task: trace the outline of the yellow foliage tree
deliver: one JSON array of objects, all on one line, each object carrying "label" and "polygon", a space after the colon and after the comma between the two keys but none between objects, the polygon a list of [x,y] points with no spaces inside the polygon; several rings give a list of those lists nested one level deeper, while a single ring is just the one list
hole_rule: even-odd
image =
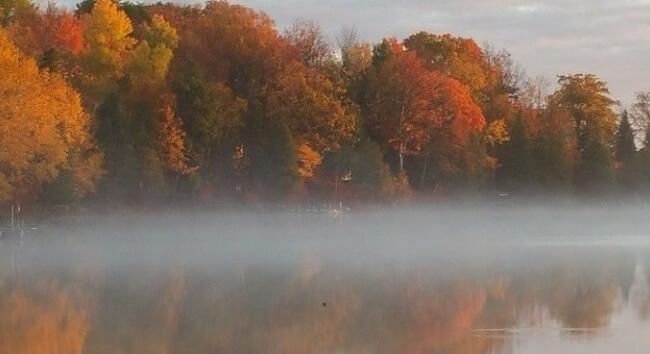
[{"label": "yellow foliage tree", "polygon": [[37,190],[43,183],[55,178],[62,169],[72,169],[83,182],[78,187],[80,193],[91,189],[100,171],[100,156],[94,153],[92,140],[90,136],[89,117],[83,109],[79,94],[70,87],[61,76],[44,71],[40,71],[33,60],[24,56],[9,39],[5,31],[0,31],[0,66],[3,72],[0,78],[0,139],[0,199],[18,198],[29,192]]},{"label": "yellow foliage tree", "polygon": [[113,0],[98,0],[95,4],[91,13],[84,18],[84,36],[86,47],[83,57],[84,68],[88,76],[86,84],[89,90],[95,95],[102,95],[114,88],[116,82],[123,74],[123,70],[131,50],[135,44],[135,40],[131,36],[133,29],[132,23],[124,11],[120,10]]},{"label": "yellow foliage tree", "polygon": [[356,129],[356,107],[347,99],[343,98],[345,88],[330,80],[320,72],[307,68],[299,62],[293,62],[278,76],[275,89],[271,92],[268,99],[269,107],[269,114],[272,119],[285,122],[289,128],[294,138],[302,142],[320,154],[336,149],[344,142],[351,139]]},{"label": "yellow foliage tree", "polygon": [[142,35],[143,39],[132,52],[131,61],[129,64],[129,72],[135,80],[158,82],[162,81],[166,77],[169,66],[173,56],[173,52],[176,48],[179,41],[179,37],[176,30],[160,15],[154,15],[150,24],[144,23],[141,28]]},{"label": "yellow foliage tree", "polygon": [[165,97],[163,105],[161,109],[161,119],[158,131],[158,143],[162,162],[168,170],[172,171],[178,174],[185,175],[192,173],[195,169],[189,167],[185,144],[185,133],[182,128],[180,120],[175,114],[169,97]]}]

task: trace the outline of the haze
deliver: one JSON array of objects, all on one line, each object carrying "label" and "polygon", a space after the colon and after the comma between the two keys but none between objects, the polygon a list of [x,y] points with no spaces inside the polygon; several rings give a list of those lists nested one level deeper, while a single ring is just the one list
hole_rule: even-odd
[{"label": "haze", "polygon": [[491,204],[409,209],[405,208],[350,212],[336,219],[320,214],[192,211],[188,213],[84,215],[44,223],[41,230],[19,240],[1,239],[0,253],[0,353],[36,353],[44,347],[51,353],[242,353],[329,353],[333,352],[406,353],[581,353],[606,352],[645,353],[648,343],[650,291],[646,272],[650,259],[647,236],[649,208],[572,205],[516,207]]}]

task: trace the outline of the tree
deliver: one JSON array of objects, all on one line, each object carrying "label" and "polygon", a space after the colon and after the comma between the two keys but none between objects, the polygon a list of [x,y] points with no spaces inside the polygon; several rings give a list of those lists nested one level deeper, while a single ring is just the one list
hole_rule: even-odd
[{"label": "tree", "polygon": [[207,81],[199,68],[191,63],[188,63],[181,74],[175,77],[172,85],[177,99],[177,112],[187,132],[188,146],[188,153],[200,167],[200,172],[207,176],[212,176],[216,153],[230,140],[234,139],[237,132],[243,125],[244,115],[248,108],[247,101],[235,95],[230,88],[222,83],[213,84]]},{"label": "tree", "polygon": [[498,178],[501,185],[509,189],[525,187],[530,187],[535,175],[534,172],[534,167],[533,145],[531,140],[530,133],[523,116],[523,112],[520,112],[510,128],[510,139],[501,147],[500,160],[500,166],[498,172]]},{"label": "tree", "polygon": [[125,109],[122,97],[116,93],[107,96],[97,108],[95,114],[97,129],[95,134],[98,143],[105,155],[106,174],[102,180],[100,191],[110,200],[117,200],[134,196],[138,188],[138,164],[133,141],[133,133],[132,122]]},{"label": "tree", "polygon": [[265,155],[267,159],[264,161],[263,186],[265,192],[274,199],[287,197],[295,190],[299,174],[296,147],[288,127],[284,122],[274,122],[269,126],[267,139],[265,143],[266,153]]},{"label": "tree", "polygon": [[511,54],[504,50],[495,50],[486,44],[484,51],[488,69],[486,84],[482,91],[482,98],[479,102],[487,119],[490,123],[496,120],[500,120],[506,122],[511,122],[517,113],[516,103],[519,99],[522,92],[522,83],[524,75],[521,69],[513,60]]},{"label": "tree", "polygon": [[209,82],[219,82],[225,84],[238,96],[248,100],[262,96],[264,92],[264,86],[270,82],[290,53],[286,49],[286,43],[277,32],[271,19],[265,14],[240,5],[231,5],[224,1],[208,1],[203,9],[182,8],[180,13],[164,8],[160,10],[173,26],[178,29],[181,38],[179,51],[183,53],[184,60],[176,62],[180,65],[186,65],[188,60],[198,67]]},{"label": "tree", "polygon": [[616,127],[616,116],[612,107],[617,103],[610,97],[606,84],[592,74],[574,74],[576,75],[560,76],[558,80],[559,88],[551,97],[549,105],[567,112],[573,121],[578,161],[576,175],[576,185],[586,189],[603,187],[612,181],[614,173],[612,144]]},{"label": "tree", "polygon": [[10,41],[6,33],[0,30],[0,65],[3,69],[3,74],[0,78],[0,123],[0,140],[2,144],[0,151],[0,172],[4,194],[0,196],[3,200],[11,198],[18,200],[29,193],[37,192],[43,184],[54,179],[63,169],[93,167],[82,174],[88,184],[79,184],[76,193],[80,195],[92,190],[95,180],[101,172],[95,161],[93,143],[90,132],[90,122],[88,116],[82,107],[79,94],[70,87],[62,77],[56,74],[40,71],[34,61],[24,56]]},{"label": "tree", "polygon": [[650,92],[637,92],[636,96],[629,115],[631,125],[636,132],[643,133],[650,124]]},{"label": "tree", "polygon": [[383,160],[383,154],[379,145],[364,134],[355,146],[350,168],[352,183],[360,197],[366,199],[373,199],[380,200],[392,197],[397,196],[400,192],[397,178],[393,177],[389,167]]},{"label": "tree", "polygon": [[450,34],[438,35],[425,32],[419,32],[404,40],[404,45],[410,50],[414,50],[422,61],[428,68],[448,75],[460,81],[463,85],[467,86],[477,102],[481,102],[481,92],[488,83],[491,68],[487,61],[485,54],[477,44],[471,39],[451,36]]},{"label": "tree", "polygon": [[161,118],[158,129],[158,139],[157,146],[162,163],[167,170],[179,175],[189,175],[194,169],[189,166],[185,143],[185,132],[182,127],[180,120],[175,113],[172,106],[171,98],[167,96],[162,99],[163,103],[160,114]]},{"label": "tree", "polygon": [[575,168],[577,156],[574,125],[571,117],[567,111],[551,106],[544,113],[540,120],[540,124],[534,142],[534,157],[537,167],[536,179],[540,186],[548,190],[563,191],[568,190],[574,180]]},{"label": "tree", "polygon": [[333,59],[332,51],[328,43],[326,38],[317,24],[311,21],[299,20],[295,20],[292,24],[285,32],[284,36],[290,45],[296,53],[297,58],[308,68],[313,68],[321,66]]},{"label": "tree", "polygon": [[636,177],[635,174],[636,146],[634,140],[634,133],[629,118],[628,112],[626,110],[622,113],[616,134],[615,149],[615,155],[617,163],[617,168],[619,184],[625,188],[630,189],[634,187]]},{"label": "tree", "polygon": [[624,110],[621,116],[616,135],[615,152],[617,162],[626,163],[632,160],[636,152],[636,147],[634,141],[634,134],[630,122],[627,110]]},{"label": "tree", "polygon": [[5,27],[9,25],[13,21],[15,17],[19,16],[23,12],[35,12],[36,7],[31,1],[27,0],[0,0],[0,26]]},{"label": "tree", "polygon": [[58,9],[52,5],[49,5],[44,13],[41,17],[41,22],[39,27],[40,31],[40,42],[39,46],[45,51],[54,50],[61,52],[68,52],[75,55],[80,53],[84,46],[84,42],[82,25],[78,18],[74,17],[72,13]]},{"label": "tree", "polygon": [[73,58],[82,50],[84,45],[83,32],[81,21],[70,12],[58,8],[53,4],[49,4],[45,10],[28,14],[23,14],[8,27],[9,34],[13,41],[24,54],[44,60],[43,56],[50,56],[50,61],[54,57],[66,65],[51,65],[52,68],[65,69],[71,73],[74,62]]},{"label": "tree", "polygon": [[[492,168],[484,149],[483,135],[485,128],[485,119],[480,108],[474,101],[468,89],[457,80],[443,75],[434,73],[432,77],[435,81],[433,104],[438,123],[431,131],[431,137],[428,143],[424,147],[420,163],[421,167],[417,179],[417,184],[421,189],[444,182],[451,184],[467,186],[469,182],[480,182],[485,176],[486,170]],[[432,169],[436,173],[430,173]]]},{"label": "tree", "polygon": [[337,148],[354,134],[357,112],[354,105],[345,97],[345,88],[338,85],[316,70],[310,69],[297,62],[293,62],[287,66],[283,72],[279,74],[267,100],[267,115],[270,120],[284,122],[290,130],[298,145],[305,144],[320,154],[330,151]]},{"label": "tree", "polygon": [[158,84],[165,79],[173,56],[173,52],[178,45],[179,39],[177,32],[161,15],[154,15],[151,21],[151,25],[145,22],[140,26],[139,31],[142,38],[140,42],[134,49],[130,58],[128,71],[132,81],[143,81],[149,84]]},{"label": "tree", "polygon": [[384,161],[384,154],[379,144],[372,140],[364,129],[360,129],[354,143],[343,146],[327,156],[323,165],[321,174],[327,175],[335,180],[334,195],[335,200],[343,200],[347,197],[353,200],[378,201],[387,200],[394,197],[399,197],[401,192],[409,187],[399,184],[398,178],[394,177],[389,166]]},{"label": "tree", "polygon": [[373,70],[370,76],[363,108],[364,117],[368,125],[369,132],[377,139],[384,148],[389,149],[396,153],[398,157],[397,171],[404,173],[404,156],[419,153],[423,145],[428,141],[432,128],[439,124],[439,117],[437,113],[435,102],[437,98],[436,75],[425,68],[414,52],[403,51],[401,43],[393,40],[385,40],[375,48]]},{"label": "tree", "polygon": [[131,22],[126,14],[111,0],[98,0],[93,7],[92,12],[84,17],[84,36],[86,48],[82,55],[83,67],[88,76],[85,85],[89,95],[99,100],[108,93],[113,92],[117,89],[117,81],[123,77],[125,67],[131,50],[135,44],[135,39],[130,36],[133,31]]},{"label": "tree", "polygon": [[363,87],[367,72],[373,62],[372,47],[369,43],[362,43],[358,41],[358,36],[355,30],[351,29],[344,29],[338,39],[338,43],[341,54],[341,75],[343,80],[347,86],[347,95],[353,101],[360,104],[363,98]]},{"label": "tree", "polygon": [[647,193],[650,189],[650,129],[646,128],[642,148],[638,151],[637,156],[635,163],[638,175],[638,182],[640,187],[642,191]]}]

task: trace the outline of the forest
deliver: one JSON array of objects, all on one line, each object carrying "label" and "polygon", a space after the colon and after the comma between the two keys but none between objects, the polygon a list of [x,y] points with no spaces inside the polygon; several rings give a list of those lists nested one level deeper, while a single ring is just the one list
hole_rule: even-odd
[{"label": "forest", "polygon": [[107,0],[83,0],[74,11],[54,5],[39,6],[29,0],[0,0],[0,201],[5,204],[69,205],[87,201],[114,205],[142,205],[202,201],[301,203],[308,201],[344,201],[348,203],[382,203],[406,200],[433,200],[461,195],[510,195],[514,196],[583,195],[650,196],[650,92],[638,92],[635,102],[625,109],[609,92],[606,82],[591,73],[562,73],[553,85],[544,78],[528,77],[507,51],[451,34],[419,32],[402,39],[388,37],[377,43],[365,43],[353,27],[343,27],[335,40],[327,37],[316,22],[297,20],[285,30],[277,29],[271,17],[257,10],[219,0],[196,5],[167,3],[145,4]]}]

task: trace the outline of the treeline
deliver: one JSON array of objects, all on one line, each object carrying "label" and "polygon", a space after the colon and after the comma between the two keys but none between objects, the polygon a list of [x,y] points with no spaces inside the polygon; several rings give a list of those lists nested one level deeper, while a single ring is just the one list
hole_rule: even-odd
[{"label": "treeline", "polygon": [[85,0],[73,12],[51,5],[43,9],[25,0],[0,0],[0,199],[6,202],[38,201],[56,204],[74,203],[84,198],[121,203],[162,202],[185,200],[325,200],[384,201],[412,197],[498,191],[519,194],[558,193],[643,193],[650,188],[650,135],[637,151],[635,137],[643,135],[650,120],[650,94],[639,94],[631,112],[618,113],[619,105],[610,95],[605,83],[593,74],[559,75],[556,90],[549,94],[544,80],[526,78],[507,52],[479,46],[472,39],[421,32],[402,40],[389,38],[374,44],[361,42],[354,30],[344,28],[333,47],[315,23],[300,20],[281,33],[265,13],[215,0],[200,6]]}]

